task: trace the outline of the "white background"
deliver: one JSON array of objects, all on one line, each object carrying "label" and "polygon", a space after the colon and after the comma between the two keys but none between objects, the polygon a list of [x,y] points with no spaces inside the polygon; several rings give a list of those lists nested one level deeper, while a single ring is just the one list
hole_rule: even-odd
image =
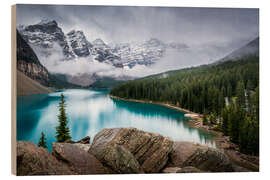
[{"label": "white background", "polygon": [[269,136],[270,128],[269,130],[270,121],[268,109],[269,102],[270,82],[269,58],[270,48],[269,44],[270,40],[269,36],[270,32],[269,24],[270,20],[270,3],[266,0],[166,0],[93,0],[48,0],[44,1],[40,0],[11,0],[7,1],[1,1],[0,22],[0,75],[0,134],[0,179],[13,179],[17,178],[24,179],[35,179],[38,177],[17,177],[11,174],[11,54],[11,5],[18,3],[45,4],[70,4],[101,5],[125,5],[148,6],[164,6],[209,7],[230,7],[253,8],[260,8],[260,107],[260,154],[260,173],[220,173],[182,174],[172,174],[136,175],[115,175],[69,176],[39,176],[38,178],[43,179],[47,178],[56,179],[66,179],[70,180],[75,178],[86,179],[95,179],[100,180],[106,178],[111,180],[118,179],[128,179],[132,180],[137,179],[186,179],[190,180],[195,179],[217,179],[221,180],[236,179],[270,179],[270,156],[269,158],[270,151],[269,147],[270,143]]}]

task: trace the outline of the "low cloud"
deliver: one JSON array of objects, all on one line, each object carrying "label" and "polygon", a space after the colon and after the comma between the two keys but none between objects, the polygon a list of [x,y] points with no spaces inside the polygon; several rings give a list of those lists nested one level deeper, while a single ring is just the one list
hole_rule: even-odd
[{"label": "low cloud", "polygon": [[[63,54],[62,49],[57,43],[54,43],[52,48],[48,49],[47,50],[43,48],[33,47],[33,48],[37,55],[40,61],[49,71],[49,72],[54,73],[67,74],[73,76],[77,76],[81,74],[90,74],[107,71],[111,69],[113,67],[110,65],[105,63],[101,63],[97,61],[94,61],[92,57],[78,58],[71,60],[65,60],[65,58]],[[46,54],[48,55],[43,55]]]},{"label": "low cloud", "polygon": [[97,74],[101,76],[108,76],[121,77],[126,76],[141,77],[166,71],[204,64],[208,64],[225,56],[234,50],[239,48],[255,38],[259,35],[259,9],[231,8],[217,8],[157,7],[98,6],[31,5],[17,5],[16,21],[17,25],[22,24],[26,25],[38,23],[42,19],[46,18],[56,20],[59,26],[66,33],[74,29],[82,30],[87,38],[90,42],[99,37],[107,43],[113,43],[139,41],[143,41],[152,37],[157,38],[165,42],[175,42],[187,44],[190,48],[180,52],[167,52],[163,58],[150,67],[142,65],[136,65],[133,69],[125,68],[126,69],[117,68],[109,64],[94,61],[91,57],[83,58],[79,58],[74,61],[61,61],[63,57],[61,49],[55,45],[49,57],[41,56],[41,49],[35,49],[40,60],[48,69],[50,72],[55,73],[67,74],[73,76],[77,76],[81,74]]},{"label": "low cloud", "polygon": [[[190,48],[185,49],[180,51],[168,49],[165,54],[162,58],[156,61],[156,63],[150,66],[140,65],[138,64],[131,69],[127,67],[123,68],[117,68],[110,64],[104,63],[99,62],[95,60],[91,56],[87,57],[76,58],[75,60],[63,60],[64,58],[61,47],[55,43],[51,49],[45,50],[37,47],[33,47],[41,62],[51,73],[55,73],[66,74],[72,76],[79,76],[85,74],[102,76],[118,78],[120,79],[126,77],[135,78],[142,77],[163,72],[189,67],[196,66],[213,62],[218,59],[221,58],[231,51],[231,49],[223,50],[219,51],[216,47],[201,47],[201,46]],[[45,57],[44,54],[51,54]]]}]

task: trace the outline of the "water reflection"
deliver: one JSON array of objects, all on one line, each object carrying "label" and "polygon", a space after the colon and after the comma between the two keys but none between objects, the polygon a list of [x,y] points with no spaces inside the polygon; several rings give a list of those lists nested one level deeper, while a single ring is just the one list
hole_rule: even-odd
[{"label": "water reflection", "polygon": [[35,95],[18,97],[18,104],[17,108],[18,116],[17,118],[18,124],[17,128],[18,140],[29,140],[37,143],[42,130],[46,134],[49,144],[49,148],[51,148],[50,143],[55,141],[55,128],[58,123],[57,117],[58,113],[58,104],[61,92],[65,95],[67,107],[66,110],[73,140],[78,140],[88,135],[92,138],[103,128],[128,127],[135,127],[139,129],[160,134],[171,137],[173,140],[186,141],[190,141],[209,145],[215,148],[215,145],[211,139],[214,137],[211,134],[194,129],[189,127],[183,113],[172,109],[157,105],[142,103],[137,103],[111,99],[107,95],[108,91],[78,90],[64,90],[66,91],[52,93],[48,95]]}]

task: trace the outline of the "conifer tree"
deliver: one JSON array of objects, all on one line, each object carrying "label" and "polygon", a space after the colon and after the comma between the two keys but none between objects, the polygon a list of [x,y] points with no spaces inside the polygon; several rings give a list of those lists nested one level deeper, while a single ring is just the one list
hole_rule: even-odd
[{"label": "conifer tree", "polygon": [[217,118],[215,113],[211,113],[210,116],[210,118],[209,119],[211,124],[217,124]]},{"label": "conifer tree", "polygon": [[250,105],[251,103],[251,110],[254,115],[256,120],[259,122],[259,87],[256,87],[255,90],[255,92],[251,98]]},{"label": "conifer tree", "polygon": [[203,125],[207,125],[208,123],[208,119],[207,119],[205,111],[204,110],[203,117]]},{"label": "conifer tree", "polygon": [[45,135],[42,131],[41,136],[39,140],[38,145],[40,147],[47,148],[46,137],[45,139]]},{"label": "conifer tree", "polygon": [[236,93],[238,106],[244,108],[245,106],[245,88],[244,83],[242,80],[238,82],[236,89]]},{"label": "conifer tree", "polygon": [[225,107],[222,112],[222,130],[224,135],[226,136],[230,133],[228,133],[229,125],[227,124],[229,124],[228,120],[229,122],[228,117],[228,107]]},{"label": "conifer tree", "polygon": [[70,131],[68,127],[68,122],[65,110],[66,105],[65,102],[64,96],[65,95],[61,94],[61,99],[59,103],[59,111],[58,120],[59,124],[56,128],[56,138],[58,142],[64,142],[68,140],[71,140]]}]

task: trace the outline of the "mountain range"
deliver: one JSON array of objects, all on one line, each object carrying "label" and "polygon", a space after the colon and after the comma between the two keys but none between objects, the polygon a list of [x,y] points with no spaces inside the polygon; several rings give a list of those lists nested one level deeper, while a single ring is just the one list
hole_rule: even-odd
[{"label": "mountain range", "polygon": [[49,56],[53,54],[56,48],[54,46],[59,46],[63,54],[62,60],[75,60],[81,57],[90,57],[94,60],[104,63],[111,64],[116,67],[122,68],[124,67],[133,68],[137,64],[145,65],[147,66],[153,64],[161,58],[165,53],[168,48],[179,50],[188,48],[187,44],[175,43],[165,43],[155,38],[152,38],[144,42],[122,43],[110,44],[106,44],[102,39],[98,38],[92,42],[88,41],[83,31],[77,30],[72,30],[66,34],[62,30],[61,28],[55,20],[43,20],[37,24],[25,26],[21,25],[18,28],[24,39],[37,51],[37,49],[42,56]]},{"label": "mountain range", "polygon": [[[82,73],[78,75],[62,74],[52,74],[40,62],[37,57],[46,59],[60,53],[62,55],[57,57],[61,62],[71,62],[80,61],[80,58],[84,58],[88,61],[111,65],[115,68],[123,69],[125,68],[132,69],[137,65],[143,65],[150,68],[154,64],[158,62],[170,49],[179,52],[192,48],[183,43],[175,43],[177,42],[166,43],[156,38],[151,38],[148,40],[141,42],[119,43],[114,43],[106,44],[100,37],[91,42],[88,41],[83,31],[77,30],[72,30],[65,34],[61,28],[55,20],[43,20],[36,24],[26,26],[22,25],[18,25],[18,33],[17,41],[22,43],[18,43],[19,47],[24,47],[30,52],[26,52],[27,57],[20,53],[19,57],[17,56],[18,64],[17,68],[22,72],[33,79],[46,86],[58,86],[60,81],[67,86],[72,86],[75,84],[82,86],[89,87],[91,84],[100,86],[105,87],[109,83],[111,87],[110,81],[122,82],[124,80],[134,79],[134,77],[121,77],[119,80],[112,77],[103,77],[99,76],[95,73]],[[228,55],[216,61],[215,63],[231,60],[237,60],[241,58],[253,55],[259,56],[259,37],[258,37],[246,45],[234,51]],[[25,50],[18,50],[16,51],[24,52]],[[104,85],[102,81],[106,82]],[[30,65],[28,61],[31,61]]]},{"label": "mountain range", "polygon": [[[215,66],[217,65],[224,62],[229,61],[236,61],[244,59],[247,59],[251,57],[259,57],[259,37],[256,38],[240,48],[233,51],[224,57],[218,60],[213,63],[209,64],[205,64],[198,66],[201,67]],[[159,79],[166,78],[170,75],[176,74],[177,73],[194,69],[198,68],[196,67],[191,67],[189,68],[179,69],[165,72],[156,74],[154,74],[140,78],[141,79],[157,78]]]},{"label": "mountain range", "polygon": [[230,60],[233,61],[238,60],[242,58],[247,58],[249,56],[259,56],[259,37],[258,37],[251,41],[247,44],[240,48],[235,50],[228,55],[216,62],[222,62]]}]

